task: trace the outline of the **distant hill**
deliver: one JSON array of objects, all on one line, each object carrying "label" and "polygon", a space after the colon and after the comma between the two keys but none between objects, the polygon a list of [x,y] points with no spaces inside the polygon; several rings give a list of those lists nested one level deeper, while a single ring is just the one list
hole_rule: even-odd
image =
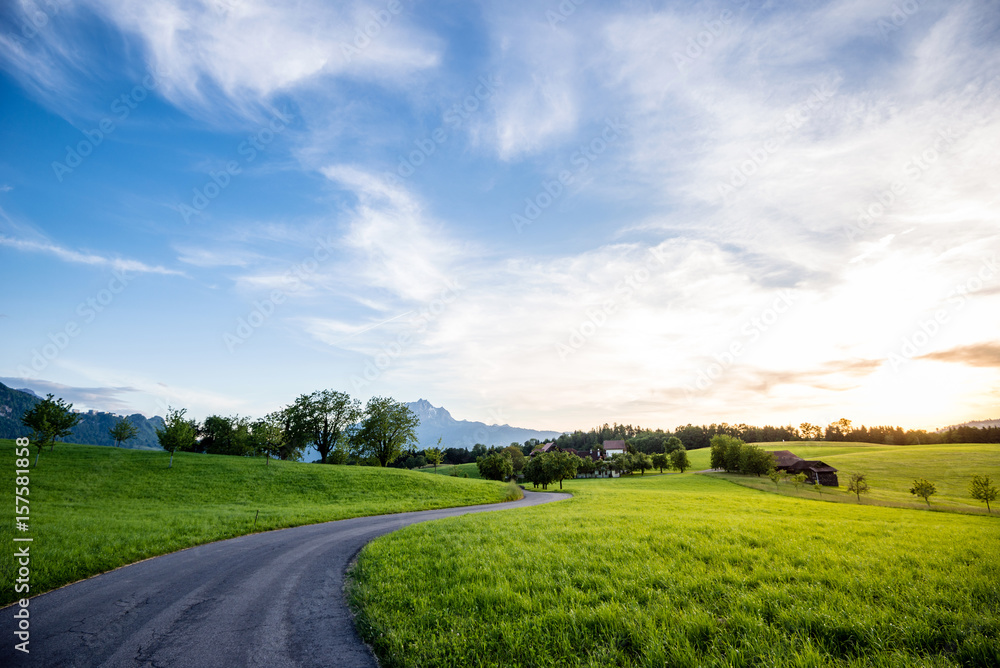
[{"label": "distant hill", "polygon": [[1000,427],[1000,419],[994,419],[990,420],[971,421],[958,425],[953,425],[937,431],[945,431],[962,427],[985,428],[993,428]]},{"label": "distant hill", "polygon": [[513,442],[522,443],[530,439],[551,440],[559,436],[560,432],[535,430],[504,425],[488,425],[482,422],[456,420],[446,409],[433,406],[424,398],[406,405],[420,418],[420,424],[417,430],[419,448],[435,447],[438,439],[442,438],[442,447],[471,448],[478,443],[486,445],[506,446]]},{"label": "distant hill", "polygon": [[[30,435],[30,431],[21,422],[22,415],[42,399],[29,390],[15,390],[0,382],[0,438],[13,438]],[[118,420],[120,416],[104,412],[90,411],[86,413],[79,413],[81,420],[65,441],[74,443],[96,445],[114,445],[114,441],[107,432]],[[138,435],[122,446],[133,449],[160,449],[155,430],[163,426],[163,419],[157,416],[148,419],[139,413],[127,417],[138,428]]]}]

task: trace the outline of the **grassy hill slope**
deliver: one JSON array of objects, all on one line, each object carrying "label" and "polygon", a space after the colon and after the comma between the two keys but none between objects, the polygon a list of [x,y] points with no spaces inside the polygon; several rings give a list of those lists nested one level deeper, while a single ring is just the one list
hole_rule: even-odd
[{"label": "grassy hill slope", "polygon": [[574,499],[515,513],[471,516],[412,526],[372,542],[362,552],[352,575],[351,598],[360,632],[374,646],[383,666],[475,665],[480,666],[880,666],[1000,666],[1000,518],[810,501],[765,493],[701,475],[690,474],[565,482]]},{"label": "grassy hill slope", "polygon": [[[113,448],[59,443],[53,452],[45,451],[30,475],[30,533],[17,535],[32,536],[32,595],[128,563],[182,548],[253,532],[255,515],[257,531],[360,516],[504,501],[512,492],[503,484],[479,480],[427,475],[395,469],[317,465],[232,457],[177,453],[172,470],[167,468],[169,454]],[[14,524],[14,441],[0,439],[0,489],[5,500],[0,513],[0,543],[10,547]],[[0,571],[3,575],[0,605],[14,600],[12,550],[0,551]]]},{"label": "grassy hill slope", "polygon": [[[850,443],[826,444],[812,443],[800,446],[796,443],[759,444],[767,450],[787,449],[804,458],[821,460],[838,469],[840,488],[824,488],[824,499],[854,501],[856,497],[847,494],[846,489],[849,474],[855,472],[865,473],[871,488],[870,494],[862,496],[865,502],[921,507],[926,507],[924,501],[908,493],[915,478],[924,478],[935,483],[938,492],[930,499],[932,507],[940,510],[985,511],[985,505],[968,497],[968,483],[974,474],[989,476],[1000,486],[1000,444],[949,444],[890,446]],[[715,474],[737,483],[775,492],[775,485],[765,478]],[[782,493],[797,494],[790,484],[781,487]],[[800,496],[817,496],[815,491],[799,491]]]},{"label": "grassy hill slope", "polygon": [[457,474],[460,478],[466,476],[471,479],[481,479],[478,467],[475,463],[468,463],[456,465],[439,465],[436,470],[432,467],[425,467],[417,470],[421,472],[442,475],[450,476],[453,470],[457,470]]}]

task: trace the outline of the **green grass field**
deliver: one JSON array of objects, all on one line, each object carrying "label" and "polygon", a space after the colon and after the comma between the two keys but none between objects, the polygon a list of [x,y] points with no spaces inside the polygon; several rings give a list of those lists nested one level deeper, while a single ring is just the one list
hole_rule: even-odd
[{"label": "green grass field", "polygon": [[541,507],[419,524],[374,541],[363,550],[352,573],[350,601],[358,612],[357,627],[386,666],[984,666],[1000,666],[1000,518],[820,502],[765,493],[702,475],[691,474],[566,482],[573,499]]},{"label": "green grass field", "polygon": [[459,478],[466,476],[470,479],[481,479],[478,467],[475,463],[467,463],[458,465],[439,465],[436,470],[432,467],[426,467],[416,470],[420,472],[433,474],[450,476],[452,470],[457,469]]},{"label": "green grass field", "polygon": [[[32,544],[32,595],[135,561],[199,544],[253,532],[256,511],[260,510],[255,530],[259,531],[359,516],[505,501],[511,491],[501,483],[444,476],[432,477],[404,470],[306,464],[220,456],[178,453],[170,470],[167,453],[59,443],[51,454],[47,449],[30,473],[30,533]],[[3,502],[0,517],[0,543],[10,548],[14,525],[14,441],[0,440]],[[14,571],[13,549],[0,550],[1,605],[15,600],[11,575]]]},{"label": "green grass field", "polygon": [[[849,473],[860,472],[867,474],[871,492],[862,496],[862,502],[905,507],[928,507],[923,500],[909,493],[915,478],[925,478],[935,483],[938,492],[929,499],[931,509],[966,512],[986,512],[986,505],[969,497],[968,484],[973,474],[990,476],[996,485],[1000,485],[1000,444],[964,444],[885,446],[864,444],[810,445],[801,447],[794,443],[760,444],[767,450],[787,449],[806,459],[819,459],[838,469],[840,488],[823,488],[822,499],[857,503],[856,497],[846,491]],[[766,478],[712,474],[746,486],[791,495],[814,498],[818,496],[810,487],[798,491],[789,483],[778,488]],[[1000,510],[1000,503],[994,503],[994,510]]]}]

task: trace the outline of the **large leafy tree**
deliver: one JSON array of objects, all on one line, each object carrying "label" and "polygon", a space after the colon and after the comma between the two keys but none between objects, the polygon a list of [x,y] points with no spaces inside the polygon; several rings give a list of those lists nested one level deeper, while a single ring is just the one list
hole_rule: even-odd
[{"label": "large leafy tree", "polygon": [[522,472],[526,462],[526,458],[520,448],[515,445],[517,444],[512,444],[503,450],[510,458],[514,474],[517,474]]},{"label": "large leafy tree", "polygon": [[579,457],[571,453],[563,452],[554,452],[543,456],[551,456],[552,466],[554,469],[554,481],[558,481],[561,489],[563,489],[562,480],[575,478],[581,461]]},{"label": "large leafy tree", "polygon": [[208,454],[214,454],[236,456],[251,456],[256,454],[256,444],[252,432],[252,424],[249,418],[236,416],[228,417],[213,415],[207,418],[199,430],[201,437],[197,449]]},{"label": "large leafy tree", "polygon": [[120,447],[121,444],[137,436],[138,430],[136,426],[126,418],[123,417],[108,430],[110,436],[114,439],[116,447]]},{"label": "large leafy tree", "polygon": [[675,452],[676,450],[684,448],[684,444],[680,439],[675,436],[671,436],[666,442],[665,447],[665,453],[669,454]]},{"label": "large leafy tree", "polygon": [[303,394],[287,409],[289,420],[289,429],[292,433],[292,439],[305,440],[313,445],[319,454],[321,463],[327,463],[331,452],[348,439],[349,432],[362,416],[360,401],[351,398],[347,393],[330,390],[325,390],[307,394]]},{"label": "large leafy tree", "polygon": [[753,474],[759,476],[766,474],[774,467],[774,461],[773,457],[770,453],[755,445],[744,445],[740,448],[739,461],[739,472],[746,475]]},{"label": "large leafy tree", "polygon": [[48,394],[46,398],[25,412],[22,418],[22,423],[32,431],[31,441],[38,449],[34,466],[37,466],[39,455],[45,445],[50,444],[50,450],[54,448],[55,440],[69,435],[72,429],[79,421],[79,416],[72,411],[72,404],[67,404],[60,398],[55,400],[53,394]]},{"label": "large leafy tree", "polygon": [[176,409],[169,407],[163,428],[155,430],[161,447],[171,453],[170,462],[167,468],[172,468],[172,462],[176,451],[187,451],[194,450],[197,445],[196,436],[198,432],[198,426],[195,421],[185,419],[186,409]]},{"label": "large leafy tree", "polygon": [[682,446],[680,449],[673,451],[670,455],[670,459],[671,467],[678,470],[682,475],[686,469],[690,467],[690,463],[688,457],[687,452]]},{"label": "large leafy tree", "polygon": [[550,452],[548,453],[538,454],[530,458],[524,469],[525,479],[532,483],[534,487],[541,485],[543,490],[547,489],[548,485],[556,480],[557,466],[554,458],[557,453]]},{"label": "large leafy tree", "polygon": [[477,465],[480,475],[483,479],[502,481],[507,480],[513,473],[513,467],[510,457],[505,453],[496,452],[477,459]]},{"label": "large leafy tree", "polygon": [[400,456],[408,446],[417,442],[415,430],[419,424],[419,418],[404,404],[389,397],[373,397],[366,405],[363,422],[352,440],[352,448],[355,454],[363,458],[372,458],[378,461],[381,466],[386,466]]}]

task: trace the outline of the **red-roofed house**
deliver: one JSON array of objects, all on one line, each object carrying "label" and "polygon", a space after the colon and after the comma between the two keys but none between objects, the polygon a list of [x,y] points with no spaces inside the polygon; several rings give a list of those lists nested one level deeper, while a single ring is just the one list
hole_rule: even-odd
[{"label": "red-roofed house", "polygon": [[616,454],[625,454],[627,451],[626,445],[624,440],[609,440],[604,442],[602,446],[606,453],[606,459],[611,459],[609,458]]}]

